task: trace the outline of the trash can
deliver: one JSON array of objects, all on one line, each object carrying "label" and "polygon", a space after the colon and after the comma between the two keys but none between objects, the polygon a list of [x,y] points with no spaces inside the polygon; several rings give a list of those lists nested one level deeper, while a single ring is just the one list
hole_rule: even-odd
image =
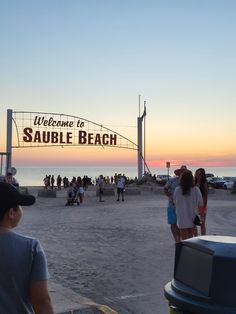
[{"label": "trash can", "polygon": [[171,282],[166,284],[164,290],[164,294],[170,305],[170,314],[236,314],[236,237],[218,236],[201,236],[186,240],[176,244],[174,270],[174,277]]}]

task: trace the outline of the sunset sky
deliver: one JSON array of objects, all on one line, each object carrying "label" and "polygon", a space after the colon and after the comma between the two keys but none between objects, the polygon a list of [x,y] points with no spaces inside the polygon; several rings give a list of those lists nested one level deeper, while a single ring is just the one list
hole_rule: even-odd
[{"label": "sunset sky", "polygon": [[[147,106],[146,127],[146,154],[147,164],[153,167],[165,165],[167,160],[176,165],[186,164],[196,166],[236,166],[236,100],[236,43],[235,39],[236,27],[236,0],[161,0],[42,0],[38,1],[26,0],[1,0],[0,5],[0,37],[1,41],[0,60],[0,132],[1,136],[0,149],[3,153],[6,148],[6,124],[7,108],[16,111],[32,111],[61,113],[87,119],[103,125],[122,134],[137,143],[137,118],[139,114],[139,95],[140,95],[142,115],[144,100]],[[135,165],[137,161],[137,151],[109,148],[27,148],[13,150],[13,165]]]}]

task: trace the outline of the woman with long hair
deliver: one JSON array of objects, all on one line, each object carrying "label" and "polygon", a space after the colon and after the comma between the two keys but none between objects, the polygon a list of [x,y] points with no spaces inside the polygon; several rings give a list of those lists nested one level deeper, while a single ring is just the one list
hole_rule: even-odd
[{"label": "woman with long hair", "polygon": [[208,190],[208,186],[206,178],[205,170],[204,168],[200,168],[196,170],[194,179],[195,183],[195,186],[199,187],[200,190],[202,195],[203,201],[203,207],[202,205],[199,209],[199,213],[201,221],[201,227],[200,225],[201,231],[201,235],[205,235],[206,233],[206,223],[205,225],[206,219],[207,208]]},{"label": "woman with long hair", "polygon": [[195,227],[193,222],[195,217],[198,212],[198,208],[203,205],[203,199],[199,188],[194,185],[194,179],[191,170],[185,170],[180,177],[179,186],[175,188],[174,195],[174,202],[176,207],[177,223],[180,230],[180,234],[181,240],[186,240],[184,239],[190,238],[194,236]]}]

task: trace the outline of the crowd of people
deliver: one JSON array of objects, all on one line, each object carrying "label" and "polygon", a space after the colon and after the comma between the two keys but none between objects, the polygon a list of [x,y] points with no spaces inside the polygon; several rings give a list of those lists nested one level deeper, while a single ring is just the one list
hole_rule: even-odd
[{"label": "crowd of people", "polygon": [[93,180],[85,174],[82,178],[81,176],[75,177],[74,175],[70,181],[66,176],[62,178],[60,174],[56,178],[56,180],[54,175],[46,175],[43,180],[45,189],[54,189],[61,190],[61,188],[68,188],[67,193],[67,199],[66,206],[75,204],[79,205],[83,203],[84,198],[84,194],[90,185],[96,185],[98,188],[99,201],[102,202],[104,201],[103,197],[105,185],[115,185],[117,188],[117,201],[124,201],[124,195],[125,185],[129,180],[123,173],[123,175],[115,173],[115,174],[111,176],[107,176],[101,175]]},{"label": "crowd of people", "polygon": [[[62,178],[59,174],[56,179],[55,179],[54,175],[49,174],[51,175],[46,175],[43,180],[45,189],[56,189],[60,190],[62,187],[63,185],[63,188],[67,188],[69,187],[71,182],[73,183],[74,182],[77,180],[75,176],[74,175],[71,181],[65,176]],[[83,186],[85,190],[89,187],[88,186],[92,184],[92,179],[85,175],[82,179]]]},{"label": "crowd of people", "polygon": [[[207,208],[208,188],[205,171],[203,168],[197,169],[194,174],[184,165],[174,171],[175,177],[170,177],[164,187],[164,191],[168,198],[167,217],[168,223],[175,241],[176,243],[199,234],[206,235],[206,218]],[[66,177],[62,178],[59,174],[55,180],[54,175],[46,175],[44,181],[45,189],[52,189],[56,188],[60,190],[62,186],[68,188],[66,206],[75,204],[79,205],[82,204],[84,200],[84,195],[89,185],[93,184],[97,186],[97,193],[99,202],[104,202],[104,190],[107,185],[113,185],[116,187],[117,195],[116,201],[119,202],[120,200],[124,202],[124,197],[125,185],[130,181],[123,173],[123,175],[115,173],[114,176],[107,176],[101,175],[93,180],[87,176],[82,177],[80,176],[76,177],[74,175],[71,181]],[[155,179],[149,173],[150,179]]]},{"label": "crowd of people", "polygon": [[[66,206],[75,204],[79,205],[83,203],[85,191],[88,189],[88,186],[93,184],[92,179],[85,176],[82,179],[79,175],[76,179],[74,176],[70,182],[66,177],[62,179],[64,188],[68,188],[67,193],[67,197]],[[98,189],[98,196],[100,202],[104,202],[103,196],[105,187],[108,185],[115,185],[117,189],[117,201],[121,201],[120,200],[124,202],[124,196],[125,186],[127,179],[125,175],[115,173],[115,175],[110,177],[101,175],[97,178],[96,177],[94,182]],[[55,189],[54,180],[54,176],[47,175],[44,179],[45,185],[45,189]],[[56,188],[61,190],[61,180],[58,180],[59,175],[57,178],[57,184]],[[64,182],[68,182],[68,184],[64,184]]]},{"label": "crowd of people", "polygon": [[[115,184],[117,189],[117,200],[115,201],[120,201],[120,197],[123,202],[124,200],[124,196],[125,186],[127,179],[125,175],[123,173],[123,175],[115,173],[114,178],[112,175],[111,180],[111,184]],[[100,175],[98,179],[96,180],[96,184],[98,187],[98,191],[99,201],[101,202],[105,201],[103,199],[104,189],[106,184],[109,184],[110,181],[105,179],[103,175]]]},{"label": "crowd of people", "polygon": [[175,177],[169,179],[164,187],[164,191],[169,200],[167,210],[167,219],[171,229],[175,242],[179,242],[188,238],[198,235],[198,224],[200,227],[200,235],[206,235],[206,218],[207,208],[208,188],[205,171],[203,168],[197,169],[194,174],[183,165],[181,168],[174,170]]}]

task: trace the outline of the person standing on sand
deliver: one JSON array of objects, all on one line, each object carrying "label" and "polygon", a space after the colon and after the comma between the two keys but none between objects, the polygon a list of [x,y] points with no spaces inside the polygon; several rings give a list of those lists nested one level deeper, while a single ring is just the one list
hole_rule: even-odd
[{"label": "person standing on sand", "polygon": [[124,193],[125,185],[125,181],[124,174],[122,177],[121,174],[118,174],[117,179],[117,194],[118,196],[117,201],[120,201],[120,195],[122,199],[122,201],[124,201]]},{"label": "person standing on sand", "polygon": [[51,178],[51,189],[54,189],[54,185],[55,181],[54,175],[52,175]]},{"label": "person standing on sand", "polygon": [[[194,180],[195,181],[195,185],[198,186],[201,192],[203,199],[203,207],[202,205],[199,209],[199,213],[201,222],[200,229],[201,227],[201,235],[206,235],[206,223],[205,225],[206,219],[207,208],[208,190],[208,186],[206,178],[205,170],[204,168],[200,168],[196,170]],[[197,236],[197,231],[196,234]]]},{"label": "person standing on sand", "polygon": [[100,175],[98,180],[97,181],[98,188],[99,202],[104,202],[104,200],[102,198],[104,190],[105,182],[103,176],[104,175]]},{"label": "person standing on sand", "polygon": [[181,168],[175,170],[174,172],[176,176],[177,177],[171,178],[167,181],[167,182],[164,187],[164,192],[167,197],[168,197],[169,201],[168,200],[167,215],[167,220],[171,230],[173,236],[176,243],[181,241],[180,240],[180,232],[178,227],[177,222],[176,210],[173,198],[173,196],[175,189],[179,184],[179,178],[182,173],[188,169],[185,165],[182,165]]},{"label": "person standing on sand", "polygon": [[76,182],[76,187],[78,191],[79,200],[80,204],[82,204],[84,199],[84,185],[81,177],[79,176],[78,175]]},{"label": "person standing on sand", "polygon": [[58,175],[57,178],[57,189],[60,190],[61,190],[61,187],[62,179],[60,175]]},{"label": "person standing on sand", "polygon": [[203,199],[199,188],[194,185],[194,179],[191,170],[187,170],[182,173],[179,183],[179,186],[175,189],[173,197],[176,209],[177,221],[178,227],[180,232],[180,236],[181,240],[184,240],[193,237],[195,230],[194,219],[199,210],[200,207],[203,206]]},{"label": "person standing on sand", "polygon": [[18,190],[10,184],[0,182],[0,250],[1,254],[0,265],[0,313],[34,314],[52,314],[54,313],[48,290],[47,281],[49,277],[46,259],[44,252],[38,240],[15,233],[11,230],[18,225],[22,217],[22,210],[21,205],[28,206],[34,204],[35,200],[34,196],[27,194],[20,194]]}]

